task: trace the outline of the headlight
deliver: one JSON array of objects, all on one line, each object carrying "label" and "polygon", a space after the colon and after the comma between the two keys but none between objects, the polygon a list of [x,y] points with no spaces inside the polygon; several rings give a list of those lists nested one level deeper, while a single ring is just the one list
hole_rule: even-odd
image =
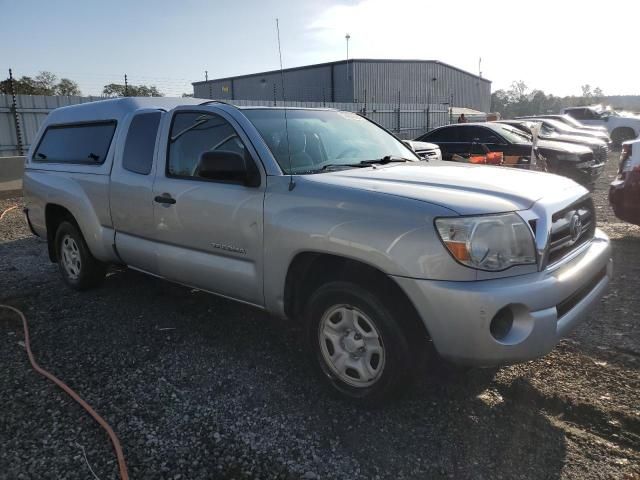
[{"label": "headlight", "polygon": [[437,218],[435,222],[439,234],[444,244],[455,259],[464,265],[481,270],[496,271],[503,270],[515,265],[535,264],[536,260],[534,240],[529,226],[515,213],[470,217]]}]

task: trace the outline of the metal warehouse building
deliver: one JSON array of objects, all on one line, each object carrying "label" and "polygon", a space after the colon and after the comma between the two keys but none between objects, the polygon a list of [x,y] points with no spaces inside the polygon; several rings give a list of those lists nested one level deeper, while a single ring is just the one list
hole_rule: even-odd
[{"label": "metal warehouse building", "polygon": [[[448,104],[455,107],[464,107],[485,112],[490,111],[491,93],[491,81],[441,62],[432,60],[393,60],[351,59],[339,61],[285,69],[284,74],[286,100],[310,102],[339,102],[425,104]],[[226,100],[282,100],[281,71],[270,71],[193,83],[194,97]]]}]

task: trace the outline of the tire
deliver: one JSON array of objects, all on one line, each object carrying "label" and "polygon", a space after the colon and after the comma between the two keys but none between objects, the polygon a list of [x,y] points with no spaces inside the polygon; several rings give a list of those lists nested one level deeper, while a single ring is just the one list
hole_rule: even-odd
[{"label": "tire", "polygon": [[55,251],[59,269],[65,283],[76,290],[84,290],[100,285],[104,279],[106,272],[106,265],[93,257],[87,246],[85,241],[79,229],[75,224],[68,221],[63,221],[59,225],[55,235]]},{"label": "tire", "polygon": [[395,395],[402,393],[411,381],[422,357],[417,352],[410,339],[409,330],[400,323],[392,308],[379,299],[384,296],[374,294],[354,283],[341,281],[325,283],[312,294],[306,306],[306,338],[315,368],[333,391],[359,404],[374,405],[382,403]]},{"label": "tire", "polygon": [[636,138],[635,132],[630,128],[626,127],[622,127],[614,130],[611,135],[611,139],[613,144],[616,148],[620,148],[623,142]]}]

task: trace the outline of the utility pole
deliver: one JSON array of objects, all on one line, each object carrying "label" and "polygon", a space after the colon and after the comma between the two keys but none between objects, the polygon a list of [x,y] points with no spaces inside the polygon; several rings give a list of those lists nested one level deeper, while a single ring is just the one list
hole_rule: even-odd
[{"label": "utility pole", "polygon": [[452,91],[450,94],[450,124],[454,123],[453,122],[453,100],[454,96]]},{"label": "utility pole", "polygon": [[128,93],[128,81],[127,74],[124,74],[124,83],[125,87],[124,90],[124,95],[125,97],[129,96]]},{"label": "utility pole", "polygon": [[346,64],[345,62],[346,78],[347,83],[346,87],[349,88],[349,68],[348,64],[349,60],[349,42],[350,38],[351,38],[349,33],[348,32],[345,36],[346,44]]},{"label": "utility pole", "polygon": [[434,77],[430,80],[428,93],[427,104],[427,114],[426,131],[429,131],[430,127],[430,105],[432,100],[432,96],[433,84],[434,86],[437,79],[438,78]]},{"label": "utility pole", "polygon": [[207,84],[209,92],[208,98],[212,99],[212,87],[211,83],[208,82],[208,70],[205,70],[205,82],[207,82]]},{"label": "utility pole", "polygon": [[16,135],[17,145],[17,149],[20,156],[24,156],[24,150],[23,146],[22,135],[19,118],[17,110],[17,102],[16,98],[14,82],[12,73],[12,69],[9,69],[9,83],[10,91],[12,98],[12,102],[11,111],[13,115],[14,119]]}]

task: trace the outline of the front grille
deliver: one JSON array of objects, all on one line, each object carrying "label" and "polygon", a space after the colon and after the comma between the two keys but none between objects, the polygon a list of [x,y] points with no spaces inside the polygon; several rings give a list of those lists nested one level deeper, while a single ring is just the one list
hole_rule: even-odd
[{"label": "front grille", "polygon": [[423,151],[419,151],[415,152],[417,153],[419,157],[428,159],[437,157],[437,152],[434,150],[425,150]]},{"label": "front grille", "polygon": [[[594,155],[592,151],[588,153],[580,154],[579,159],[580,159],[580,163],[594,163],[594,159]],[[599,163],[597,162],[595,162],[595,163]]]},{"label": "front grille", "polygon": [[591,240],[594,236],[596,223],[595,212],[592,198],[587,198],[564,209],[554,214],[552,218],[552,222],[550,238],[548,248],[548,264],[556,263],[581,245]]},{"label": "front grille", "polygon": [[595,153],[596,164],[597,163],[606,163],[608,158],[608,147],[605,145],[601,145],[603,146],[599,146]]}]

